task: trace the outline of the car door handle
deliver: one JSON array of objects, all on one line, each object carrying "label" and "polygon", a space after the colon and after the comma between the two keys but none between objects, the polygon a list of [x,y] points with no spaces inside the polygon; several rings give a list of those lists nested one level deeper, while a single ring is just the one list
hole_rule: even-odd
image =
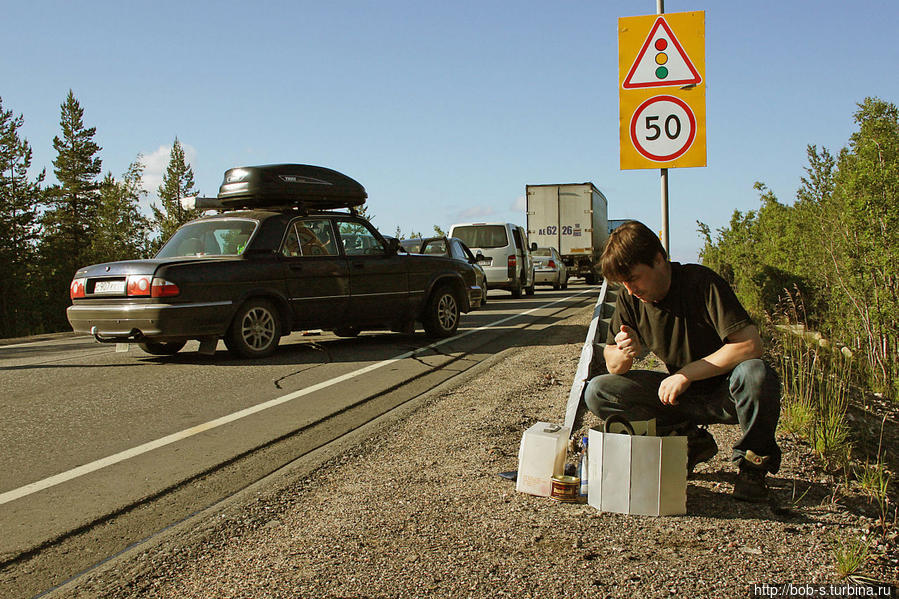
[{"label": "car door handle", "polygon": [[365,267],[365,263],[360,261],[361,262],[353,262],[353,267],[357,269],[362,269]]},{"label": "car door handle", "polygon": [[294,271],[302,271],[303,269],[303,265],[298,263],[291,263],[289,266],[290,269]]}]

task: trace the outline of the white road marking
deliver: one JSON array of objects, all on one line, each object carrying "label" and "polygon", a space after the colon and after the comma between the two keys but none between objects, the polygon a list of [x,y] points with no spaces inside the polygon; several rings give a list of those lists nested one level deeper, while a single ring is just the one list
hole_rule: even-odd
[{"label": "white road marking", "polygon": [[2,505],[143,454],[176,442],[236,421],[246,417],[269,409],[370,372],[425,351],[462,338],[469,335],[504,323],[514,319],[587,293],[596,293],[592,288],[501,319],[476,328],[464,331],[453,336],[340,376],[207,422],[195,426],[69,470],[61,473],[0,494],[0,505]]},{"label": "white road marking", "polygon": [[[0,345],[0,350],[33,346],[40,344],[48,344],[61,341],[58,339],[44,339],[42,340],[6,345]],[[91,336],[72,336],[63,338],[64,339],[70,341],[93,339]]]}]

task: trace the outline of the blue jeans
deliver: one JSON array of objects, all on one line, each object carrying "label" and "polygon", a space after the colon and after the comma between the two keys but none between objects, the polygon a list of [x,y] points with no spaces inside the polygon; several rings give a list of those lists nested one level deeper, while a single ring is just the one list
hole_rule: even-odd
[{"label": "blue jeans", "polygon": [[591,412],[604,419],[617,414],[634,421],[656,419],[658,431],[662,434],[692,426],[719,423],[740,425],[743,435],[733,448],[733,460],[740,463],[747,450],[751,450],[759,456],[770,456],[766,469],[773,473],[778,471],[781,460],[781,451],[775,440],[775,432],[780,413],[780,380],[776,372],[761,359],[751,359],[739,364],[717,384],[706,386],[697,381],[678,398],[678,404],[673,406],[662,404],[657,394],[660,383],[669,375],[663,372],[639,370],[630,371],[622,375],[604,374],[591,379],[585,390],[584,400]]}]

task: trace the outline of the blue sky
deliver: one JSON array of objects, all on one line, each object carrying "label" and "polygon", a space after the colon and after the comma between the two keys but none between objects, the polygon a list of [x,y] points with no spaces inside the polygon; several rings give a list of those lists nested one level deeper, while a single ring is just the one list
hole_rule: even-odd
[{"label": "blue sky", "polygon": [[[140,152],[147,163],[146,187],[155,191],[175,136],[185,145],[201,193],[215,195],[224,170],[233,166],[285,162],[320,164],[345,172],[365,185],[374,222],[384,233],[421,231],[469,220],[524,222],[524,185],[592,181],[608,196],[610,218],[638,218],[657,230],[660,220],[659,170],[619,171],[617,17],[655,13],[656,1],[429,1],[233,2],[44,2],[4,2],[0,93],[4,107],[25,116],[23,131],[34,151],[34,165],[52,172],[52,138],[59,133],[59,107],[71,87],[84,109],[86,125],[96,127],[104,169],[119,177]],[[726,225],[733,211],[759,207],[754,181],[764,181],[783,202],[792,202],[804,171],[808,143],[838,151],[849,141],[856,104],[868,95],[899,103],[898,3],[894,1],[779,0],[694,2],[667,0],[665,12],[705,10],[708,167],[669,170],[672,258],[693,261],[700,245],[695,220],[717,227]]]}]

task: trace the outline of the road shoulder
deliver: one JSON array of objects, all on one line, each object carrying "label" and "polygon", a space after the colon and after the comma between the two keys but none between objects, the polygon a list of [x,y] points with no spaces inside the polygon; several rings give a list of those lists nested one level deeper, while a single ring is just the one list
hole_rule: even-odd
[{"label": "road shoulder", "polygon": [[[518,493],[496,473],[517,468],[517,451],[522,432],[536,421],[561,421],[580,351],[590,312],[585,311],[547,328],[539,345],[502,353],[454,386],[446,385],[361,431],[354,438],[282,470],[231,499],[129,551],[53,593],[60,597],[163,597],[258,596],[286,597],[555,596],[663,597],[678,596],[745,596],[751,584],[837,582],[831,552],[836,541],[866,533],[873,521],[857,506],[834,501],[833,481],[818,469],[807,448],[789,438],[782,438],[786,453],[783,468],[772,480],[777,506],[743,504],[730,499],[734,469],[726,458],[736,437],[734,427],[711,427],[723,451],[688,483],[688,515],[680,517],[650,518],[601,513],[586,505],[571,505]],[[895,580],[896,572],[885,562],[871,574]]]}]

